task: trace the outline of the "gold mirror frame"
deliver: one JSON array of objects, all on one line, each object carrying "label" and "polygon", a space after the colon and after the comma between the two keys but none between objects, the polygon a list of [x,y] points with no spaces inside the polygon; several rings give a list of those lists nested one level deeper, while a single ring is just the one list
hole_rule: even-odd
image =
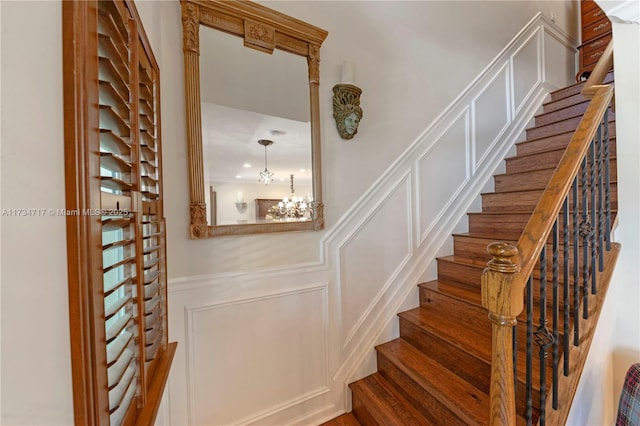
[{"label": "gold mirror frame", "polygon": [[[328,35],[326,31],[261,5],[245,0],[182,0],[183,43],[185,72],[186,118],[190,197],[190,238],[197,239],[221,236],[295,231],[320,230],[324,228],[324,217],[322,197],[321,150],[319,100],[319,54],[321,44]],[[199,28],[200,24],[244,38],[244,46],[268,53],[278,49],[307,58],[309,82],[312,169],[313,215],[312,220],[299,222],[270,222],[247,224],[208,226],[207,221],[204,181],[200,77]]]}]

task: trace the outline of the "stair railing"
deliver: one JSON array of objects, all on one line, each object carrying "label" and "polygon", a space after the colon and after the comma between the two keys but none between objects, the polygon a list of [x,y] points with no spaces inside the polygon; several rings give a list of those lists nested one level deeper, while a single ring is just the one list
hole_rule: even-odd
[{"label": "stair railing", "polygon": [[[539,350],[539,384],[536,397],[540,399],[536,414],[540,424],[545,425],[547,398],[547,357],[552,351],[552,407],[558,409],[558,388],[559,362],[563,357],[565,377],[569,375],[570,334],[573,334],[573,345],[578,346],[580,342],[580,317],[587,320],[589,313],[589,295],[597,292],[597,271],[603,272],[605,252],[611,249],[610,235],[611,221],[609,122],[608,111],[613,95],[613,85],[601,85],[611,65],[613,49],[611,41],[584,87],[583,92],[591,101],[516,246],[501,242],[489,244],[488,251],[493,257],[482,275],[482,304],[488,309],[492,327],[492,359],[490,393],[490,425],[516,425],[516,394],[525,398],[519,398],[519,413],[531,424],[534,417],[533,358],[533,341],[537,343]],[[524,389],[518,389],[518,362],[517,319],[526,305],[527,319],[526,346],[527,358],[524,367],[526,379]],[[534,320],[534,270],[539,292],[538,318]],[[547,280],[551,281],[551,322],[547,316]],[[547,253],[549,244],[551,248],[551,257]],[[558,296],[561,287],[563,299]],[[552,273],[547,272],[548,262]],[[569,311],[574,313],[572,322]],[[559,264],[562,256],[562,272]]]}]

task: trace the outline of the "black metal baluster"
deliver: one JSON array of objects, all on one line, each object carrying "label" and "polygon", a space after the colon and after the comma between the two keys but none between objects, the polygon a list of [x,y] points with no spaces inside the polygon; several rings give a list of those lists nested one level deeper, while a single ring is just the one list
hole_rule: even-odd
[{"label": "black metal baluster", "polygon": [[[540,309],[539,326],[535,333],[536,343],[539,347],[540,375],[539,379],[540,389],[540,408],[539,425],[545,426],[546,412],[547,385],[546,382],[546,360],[548,353],[548,349],[554,341],[553,336],[547,327],[547,315],[546,311],[547,301],[547,293],[546,289],[547,279],[547,264],[546,245],[543,245],[540,255]],[[554,231],[557,231],[556,224],[554,224]]]},{"label": "black metal baluster", "polygon": [[596,270],[596,260],[597,252],[596,237],[597,233],[596,220],[596,168],[595,149],[596,139],[591,140],[589,153],[590,159],[589,172],[590,170],[590,203],[591,211],[590,209],[591,219],[590,235],[591,253],[591,264],[590,268],[591,284],[591,294],[596,294],[597,290],[596,281],[597,277]]},{"label": "black metal baluster", "polygon": [[579,346],[579,311],[580,307],[579,302],[579,242],[578,238],[579,234],[578,225],[578,179],[576,175],[572,188],[573,190],[573,250],[574,254],[573,259],[573,293],[574,317],[573,315],[574,323],[574,346]]},{"label": "black metal baluster", "polygon": [[598,226],[597,224],[598,232],[598,242],[599,264],[599,271],[603,273],[604,267],[604,217],[603,182],[604,178],[603,173],[604,151],[603,150],[603,136],[602,138],[603,129],[602,123],[598,128],[597,136],[598,144],[598,168],[597,172],[598,176]]},{"label": "black metal baluster", "polygon": [[608,109],[604,112],[604,135],[605,157],[605,199],[606,221],[605,235],[606,249],[608,252],[611,248],[610,234],[611,228],[611,213],[610,190],[610,143],[609,134]]},{"label": "black metal baluster", "polygon": [[581,193],[582,215],[580,227],[580,235],[582,238],[583,257],[582,270],[583,274],[582,278],[583,294],[583,318],[588,320],[588,301],[589,259],[589,246],[590,226],[588,214],[587,195],[587,159],[586,155],[582,162],[581,171]]},{"label": "black metal baluster", "polygon": [[563,286],[564,308],[563,312],[564,316],[564,343],[563,347],[564,351],[564,375],[569,376],[569,331],[570,308],[569,302],[570,298],[569,289],[569,279],[570,281],[569,269],[569,195],[564,199],[563,208]]},{"label": "black metal baluster", "polygon": [[553,313],[553,370],[552,374],[553,400],[553,408],[557,410],[558,404],[558,378],[559,348],[559,303],[558,299],[559,273],[559,266],[558,262],[559,254],[559,243],[558,220],[556,219],[553,228],[553,254],[552,263],[553,285],[552,305]]},{"label": "black metal baluster", "polygon": [[540,377],[539,376],[540,392],[540,413],[539,422],[541,426],[544,426],[545,422],[546,388],[546,347],[548,331],[546,328],[547,321],[546,314],[546,307],[547,301],[546,294],[547,274],[546,243],[542,248],[540,255],[540,307],[539,326],[535,333],[536,342],[539,347]]},{"label": "black metal baluster", "polygon": [[526,294],[527,331],[526,352],[526,400],[525,419],[528,426],[532,425],[532,352],[533,330],[533,275],[531,275],[527,281]]}]

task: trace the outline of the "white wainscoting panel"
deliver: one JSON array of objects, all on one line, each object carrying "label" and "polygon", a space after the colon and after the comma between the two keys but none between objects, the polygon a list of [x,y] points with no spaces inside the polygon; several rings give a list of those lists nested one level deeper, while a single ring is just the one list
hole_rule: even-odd
[{"label": "white wainscoting panel", "polygon": [[209,304],[187,307],[189,373],[191,409],[190,422],[199,425],[224,425],[249,423],[272,414],[274,410],[287,406],[289,401],[301,402],[305,396],[310,398],[327,390],[328,377],[327,366],[327,290],[325,286],[266,297],[219,304]]},{"label": "white wainscoting panel", "polygon": [[348,344],[375,306],[401,268],[412,253],[411,228],[410,179],[406,174],[379,206],[339,249],[340,257],[340,284],[342,307],[342,329],[346,332],[343,341],[343,348]]},{"label": "white wainscoting panel", "polygon": [[[452,202],[457,196],[469,177],[468,165],[470,156],[469,133],[469,110],[465,109],[450,125],[429,149],[418,159],[416,169],[419,199],[419,211],[418,216],[420,223],[420,234],[423,240],[443,215],[449,210]],[[446,163],[446,167],[441,166]]]},{"label": "white wainscoting panel", "polygon": [[511,57],[513,96],[514,101],[513,105],[515,109],[514,115],[518,114],[524,106],[541,79],[542,64],[540,51],[541,47],[541,38],[543,31],[542,25],[531,35]]},{"label": "white wainscoting panel", "polygon": [[566,81],[572,81],[575,77],[577,56],[567,55],[567,49],[572,48],[567,42],[552,31],[545,27],[543,42],[544,60],[544,73],[543,80],[555,86],[561,87],[564,86]]},{"label": "white wainscoting panel", "polygon": [[503,68],[496,74],[494,79],[490,82],[473,102],[472,126],[473,144],[473,171],[477,170],[507,127],[511,120],[511,110],[510,106],[511,102],[508,91],[509,83],[508,63],[505,62]]}]

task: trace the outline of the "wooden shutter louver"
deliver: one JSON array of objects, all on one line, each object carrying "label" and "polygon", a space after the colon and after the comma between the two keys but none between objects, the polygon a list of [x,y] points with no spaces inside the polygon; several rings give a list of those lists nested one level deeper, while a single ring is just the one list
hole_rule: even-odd
[{"label": "wooden shutter louver", "polygon": [[[67,209],[75,209],[81,214],[67,219],[69,255],[78,257],[77,262],[70,259],[70,293],[74,387],[74,402],[77,424],[151,424],[155,417],[176,345],[167,341],[166,254],[166,232],[162,204],[159,105],[159,72],[133,3],[125,0],[62,2],[65,25],[73,28],[72,34],[65,30],[65,59],[68,50],[73,49],[73,60],[65,60],[65,71],[73,65],[73,90],[69,87],[71,78],[65,72],[65,107],[73,101],[75,117],[65,117],[65,134],[67,170]],[[88,65],[78,67],[84,58]],[[90,248],[86,254],[81,247]],[[74,332],[80,341],[73,339]]]}]

